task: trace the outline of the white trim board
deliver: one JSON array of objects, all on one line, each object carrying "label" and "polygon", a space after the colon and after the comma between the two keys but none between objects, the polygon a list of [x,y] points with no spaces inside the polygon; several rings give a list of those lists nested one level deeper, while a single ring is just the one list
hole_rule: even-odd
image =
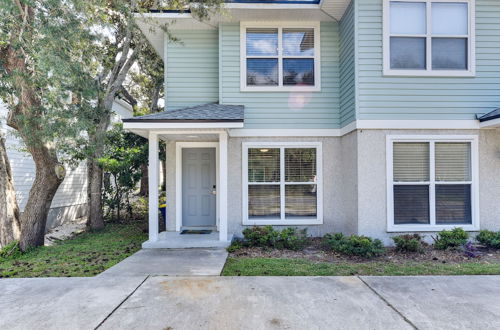
[{"label": "white trim board", "polygon": [[[288,226],[301,225],[319,225],[323,224],[323,174],[322,151],[322,142],[242,142],[242,225],[284,225]],[[280,219],[248,219],[248,188],[249,184],[270,184],[268,183],[248,183],[248,148],[260,148],[280,148],[280,183],[269,183],[272,185],[280,185],[280,198],[281,212]],[[317,213],[315,219],[301,218],[285,219],[285,189],[286,185],[285,178],[285,157],[284,152],[285,148],[316,148],[316,161],[317,165],[316,170]],[[289,183],[292,184],[308,184],[306,183]]]},{"label": "white trim board", "polygon": [[[387,135],[386,140],[386,186],[387,228],[387,232],[429,232],[440,231],[444,229],[452,229],[458,227],[468,231],[476,231],[480,229],[479,197],[479,166],[478,135]],[[430,224],[426,225],[411,224],[407,225],[398,225],[394,224],[394,192],[393,188],[395,184],[393,178],[393,146],[394,142],[430,142],[430,160],[429,167],[430,171],[429,192],[429,202]],[[435,165],[435,160],[434,146],[436,142],[466,142],[471,144],[471,183],[471,211],[472,223],[463,225],[459,224],[445,225],[441,225],[435,224],[436,220],[435,194],[434,189],[436,182],[434,173]],[[447,184],[443,182],[438,184]]]},{"label": "white trim board", "polygon": [[476,130],[490,128],[496,125],[500,125],[500,120],[496,121],[486,122],[482,124],[477,120],[357,120],[341,128],[321,129],[249,129],[245,128],[241,129],[229,129],[229,133],[230,137],[341,137],[355,130],[368,129],[378,129],[383,130],[387,129],[400,130],[419,130],[423,129],[438,130],[455,130],[459,129],[468,130]]},{"label": "white trim board", "polygon": [[479,121],[474,119],[472,120],[356,120],[356,129],[480,129]]}]

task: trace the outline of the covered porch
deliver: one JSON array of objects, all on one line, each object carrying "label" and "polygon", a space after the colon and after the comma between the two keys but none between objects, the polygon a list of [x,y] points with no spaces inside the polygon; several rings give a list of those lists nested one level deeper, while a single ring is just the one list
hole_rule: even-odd
[{"label": "covered porch", "polygon": [[[228,234],[228,218],[227,214],[228,194],[228,129],[243,127],[244,110],[243,106],[212,104],[198,106],[126,119],[124,121],[124,129],[147,138],[149,142],[149,170],[148,174],[149,192],[149,240],[143,243],[143,248],[194,248],[227,247],[230,243],[233,236]],[[166,142],[165,169],[166,183],[164,192],[160,190],[160,141]],[[160,231],[160,216],[159,212],[160,196],[162,192],[166,194],[166,208],[165,231]]]}]

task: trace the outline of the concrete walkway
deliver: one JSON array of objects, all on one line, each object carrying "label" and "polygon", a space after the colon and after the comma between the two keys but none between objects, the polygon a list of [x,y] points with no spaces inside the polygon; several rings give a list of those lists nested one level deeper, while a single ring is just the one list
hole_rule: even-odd
[{"label": "concrete walkway", "polygon": [[209,276],[220,275],[228,255],[226,249],[143,249],[102,273],[97,277],[139,276],[154,275],[179,276]]},{"label": "concrete walkway", "polygon": [[99,276],[92,278],[9,279],[0,280],[0,329],[282,329],[500,329],[500,276],[376,277],[231,277],[205,276],[187,277],[137,276],[115,277]]}]

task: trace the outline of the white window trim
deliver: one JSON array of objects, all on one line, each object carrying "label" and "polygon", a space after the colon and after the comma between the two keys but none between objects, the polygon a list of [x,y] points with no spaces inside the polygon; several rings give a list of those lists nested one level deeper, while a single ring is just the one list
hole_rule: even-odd
[{"label": "white window trim", "polygon": [[[420,77],[424,76],[429,77],[474,77],[476,74],[475,24],[475,0],[384,0],[383,5],[383,72],[384,76],[389,76]],[[468,3],[468,12],[469,16],[468,21],[468,70],[432,70],[432,52],[431,48],[432,26],[432,20],[430,19],[431,11],[430,2],[457,2]],[[390,1],[409,2],[423,2],[427,3],[427,12],[426,16],[427,22],[426,47],[426,70],[407,70],[391,69],[390,64]],[[444,35],[439,35],[439,37],[447,37]],[[412,35],[408,35],[410,38]]]},{"label": "white window trim", "polygon": [[[322,151],[322,142],[242,142],[242,201],[243,225],[284,225],[288,226],[299,225],[319,225],[323,224],[323,174]],[[317,171],[316,175],[317,195],[317,218],[303,218],[285,219],[284,214],[284,200],[285,196],[284,185],[284,178],[281,178],[281,187],[280,192],[281,196],[282,218],[278,220],[260,219],[249,219],[248,212],[248,149],[257,147],[282,148],[316,148],[316,153]],[[284,169],[284,153],[281,152],[280,168],[283,177]]]},{"label": "white window trim", "polygon": [[[277,23],[269,22],[262,22],[256,21],[254,22],[240,22],[240,91],[245,92],[267,92],[306,91],[317,92],[321,91],[321,69],[320,26],[320,22],[281,22]],[[278,42],[280,51],[277,57],[279,62],[279,77],[278,75],[279,86],[247,86],[247,72],[246,39],[246,28],[276,28],[280,30]],[[282,47],[281,32],[283,28],[314,28],[314,86],[283,86],[283,72],[281,59],[283,58],[282,51]]]},{"label": "white window trim", "polygon": [[[478,135],[387,135],[386,140],[387,188],[387,232],[417,232],[440,231],[446,229],[452,229],[458,227],[462,228],[467,231],[476,231],[480,229],[479,218],[479,176],[478,139]],[[458,224],[450,225],[432,225],[435,221],[435,206],[434,195],[431,190],[429,200],[431,225],[417,225],[413,224],[405,225],[395,225],[394,222],[393,167],[393,142],[466,142],[471,143],[471,171],[472,175],[471,192],[471,208],[472,224],[468,225],[462,225]],[[430,147],[431,161],[430,160],[431,181],[433,180],[434,164],[434,144],[430,143]]]}]

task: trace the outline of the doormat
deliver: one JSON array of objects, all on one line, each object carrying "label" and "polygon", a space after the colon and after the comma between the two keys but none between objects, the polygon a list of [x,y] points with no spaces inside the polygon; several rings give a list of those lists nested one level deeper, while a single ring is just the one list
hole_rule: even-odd
[{"label": "doormat", "polygon": [[183,230],[182,229],[181,234],[209,234],[213,231],[211,230]]}]

